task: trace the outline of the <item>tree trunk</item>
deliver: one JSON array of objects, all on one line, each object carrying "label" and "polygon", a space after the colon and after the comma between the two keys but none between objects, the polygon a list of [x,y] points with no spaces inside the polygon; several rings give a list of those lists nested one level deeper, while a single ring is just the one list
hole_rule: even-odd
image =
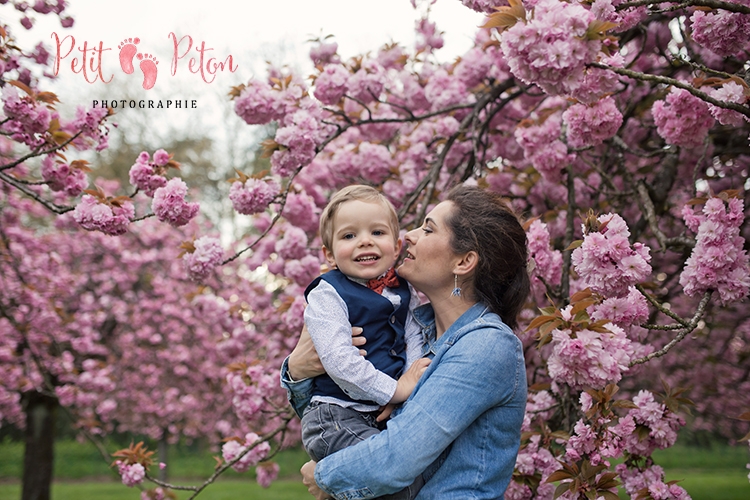
[{"label": "tree trunk", "polygon": [[[167,434],[168,430],[164,429],[162,436],[158,443],[158,455],[159,462],[168,463],[168,447]],[[159,474],[159,480],[167,483],[168,477],[168,472],[166,468],[162,469],[160,467]]]},{"label": "tree trunk", "polygon": [[23,395],[23,401],[26,417],[26,435],[22,489],[22,500],[49,500],[53,469],[53,456],[55,420],[58,403],[57,399],[37,392],[31,392]]}]

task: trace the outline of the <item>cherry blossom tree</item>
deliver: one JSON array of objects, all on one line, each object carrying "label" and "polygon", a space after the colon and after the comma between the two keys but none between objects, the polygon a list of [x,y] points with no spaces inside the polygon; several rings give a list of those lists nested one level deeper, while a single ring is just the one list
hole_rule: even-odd
[{"label": "cherry blossom tree", "polygon": [[[63,355],[42,362],[51,344],[26,341],[21,295],[26,274],[52,264],[43,260],[16,269],[3,312],[4,324],[28,344],[29,365],[46,363],[28,383],[40,388],[46,373],[56,375],[54,398],[109,433],[117,420],[153,435],[233,435],[223,446],[224,466],[244,470],[262,459],[270,444],[294,425],[279,399],[275,378],[279,363],[302,327],[303,287],[322,270],[317,217],[332,192],[350,183],[368,183],[381,189],[397,207],[404,229],[413,228],[452,185],[468,182],[503,194],[526,217],[534,294],[522,318],[530,390],[521,451],[506,499],[616,497],[620,483],[634,499],[688,498],[683,488],[667,481],[651,453],[673,445],[685,424],[736,439],[747,432],[750,386],[750,316],[741,303],[750,291],[747,223],[750,116],[749,98],[750,6],[746,0],[628,1],[563,2],[559,0],[463,1],[466,6],[487,13],[486,25],[476,31],[473,48],[455,61],[441,62],[442,33],[429,17],[429,2],[412,2],[419,13],[414,48],[393,43],[345,61],[331,39],[318,40],[309,53],[316,69],[311,80],[279,67],[231,90],[236,112],[248,125],[275,125],[275,135],[262,145],[272,168],[257,175],[239,172],[225,191],[236,211],[250,219],[250,234],[227,249],[195,220],[199,209],[167,151],[140,154],[130,172],[131,189],[114,190],[99,181],[85,193],[85,164],[69,162],[57,153],[93,142],[103,146],[102,117],[82,111],[70,126],[47,108],[55,100],[20,73],[16,81],[4,76],[3,103],[7,164],[1,167],[8,235],[23,234],[22,222],[54,213],[65,229],[45,229],[60,239],[74,222],[87,231],[107,234],[113,267],[119,259],[164,267],[149,295],[96,303],[100,315],[120,314],[118,338],[77,347],[70,364],[79,363],[87,378],[67,381]],[[195,238],[184,245],[181,271],[141,245],[160,226],[188,228]],[[150,452],[137,445],[116,453],[118,469],[127,485],[140,484],[154,460]],[[63,295],[52,284],[37,310],[62,318],[49,304]],[[6,392],[5,421],[21,421],[15,393]],[[191,358],[202,349],[211,368],[195,375]],[[75,283],[83,269],[63,259],[66,279]],[[207,402],[194,387],[222,387]],[[272,464],[258,469],[263,482],[274,476]],[[214,428],[205,427],[216,411],[226,416]],[[39,252],[15,252],[6,242],[6,254],[31,257]],[[111,382],[121,377],[131,382],[132,392]],[[177,240],[163,235],[160,245],[178,247]],[[137,265],[120,279],[135,280]],[[152,499],[166,494],[160,489],[147,493]],[[5,44],[4,61],[15,56]],[[39,168],[27,161],[38,156]]]}]

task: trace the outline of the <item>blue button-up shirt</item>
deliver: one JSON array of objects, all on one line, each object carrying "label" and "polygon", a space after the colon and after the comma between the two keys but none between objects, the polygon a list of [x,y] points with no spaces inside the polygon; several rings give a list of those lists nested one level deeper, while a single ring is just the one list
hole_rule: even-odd
[{"label": "blue button-up shirt", "polygon": [[[425,341],[425,352],[433,361],[402,408],[388,423],[386,430],[358,444],[335,453],[317,464],[315,474],[318,485],[337,499],[373,498],[397,491],[411,484],[418,475],[424,473],[425,484],[417,499],[501,499],[512,475],[520,440],[520,431],[526,403],[526,377],[522,344],[508,326],[481,304],[472,305],[439,339],[435,334],[434,313],[428,303],[414,311],[415,318],[421,326]],[[297,396],[296,406],[304,404],[304,386]]]}]

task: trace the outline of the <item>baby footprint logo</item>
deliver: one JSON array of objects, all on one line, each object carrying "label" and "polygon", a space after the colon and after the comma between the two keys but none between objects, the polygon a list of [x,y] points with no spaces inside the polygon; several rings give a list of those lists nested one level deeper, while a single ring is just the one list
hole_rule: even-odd
[{"label": "baby footprint logo", "polygon": [[144,89],[149,90],[155,85],[158,70],[157,66],[158,62],[155,57],[150,54],[144,54],[138,53],[136,57],[141,61],[139,66],[144,75],[144,79],[142,85]]},{"label": "baby footprint logo", "polygon": [[134,72],[133,59],[138,50],[136,45],[140,43],[140,39],[136,37],[137,38],[128,38],[122,41],[119,45],[119,57],[121,68],[125,74],[131,74]]}]

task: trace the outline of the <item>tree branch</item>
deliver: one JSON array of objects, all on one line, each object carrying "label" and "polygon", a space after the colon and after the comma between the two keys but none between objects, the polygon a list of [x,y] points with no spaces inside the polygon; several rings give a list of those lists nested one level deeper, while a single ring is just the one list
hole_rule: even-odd
[{"label": "tree branch", "polygon": [[[714,9],[721,9],[732,12],[750,14],[750,7],[735,3],[727,2],[719,0],[688,0],[683,2],[679,2],[679,4],[670,8],[669,10],[676,10],[680,8],[695,6],[708,7]],[[659,5],[670,2],[665,2],[661,0],[635,0],[623,3],[615,7],[616,12],[633,7],[652,5]]]},{"label": "tree branch", "polygon": [[54,213],[61,215],[74,209],[74,207],[70,207],[60,206],[44,199],[38,194],[13,177],[2,172],[0,172],[0,180],[14,187],[41,204],[46,208]]},{"label": "tree branch", "polygon": [[682,340],[697,327],[699,321],[704,313],[713,292],[709,290],[703,296],[694,315],[689,321],[684,324],[684,329],[678,333],[675,337],[661,349],[641,358],[632,361],[628,364],[631,367],[637,364],[643,364],[655,358],[663,356]]},{"label": "tree branch", "polygon": [[686,90],[695,96],[715,106],[735,111],[744,115],[750,118],[750,108],[740,104],[721,101],[712,97],[690,85],[673,78],[639,72],[626,69],[609,66],[601,63],[594,62],[586,65],[589,66],[612,71],[620,75],[643,81],[649,81],[677,87]]}]

